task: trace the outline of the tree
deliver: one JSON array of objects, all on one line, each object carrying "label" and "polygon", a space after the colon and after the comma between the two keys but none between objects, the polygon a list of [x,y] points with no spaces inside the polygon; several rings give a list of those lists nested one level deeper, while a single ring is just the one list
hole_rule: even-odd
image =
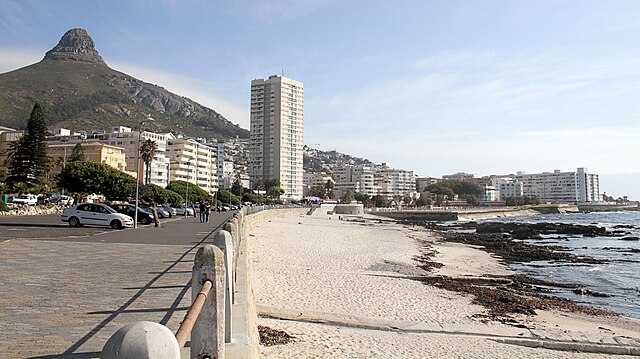
[{"label": "tree", "polygon": [[159,205],[168,204],[178,205],[184,202],[184,198],[180,194],[153,184],[141,186],[140,191],[143,201],[148,202],[153,202]]},{"label": "tree", "polygon": [[235,178],[231,187],[231,193],[232,193],[236,196],[242,196],[245,191],[245,189],[242,185],[239,176]]},{"label": "tree", "polygon": [[350,203],[354,198],[352,193],[350,192],[352,191],[348,191],[340,198],[340,202],[343,203]]},{"label": "tree", "polygon": [[265,185],[266,191],[268,196],[275,199],[280,197],[281,195],[285,193],[284,189],[281,188],[280,180],[277,178],[274,179],[266,180]]},{"label": "tree", "polygon": [[9,154],[9,160],[8,165],[10,174],[8,181],[12,183],[18,182],[33,183],[37,182],[46,176],[49,165],[49,157],[47,154],[47,148],[46,137],[47,129],[42,108],[37,102],[32,111],[25,130],[21,138],[10,145]]},{"label": "tree", "polygon": [[179,180],[169,182],[167,189],[181,195],[185,197],[188,190],[188,199],[190,203],[197,202],[202,202],[206,201],[210,199],[210,195],[200,187],[192,183]]},{"label": "tree", "polygon": [[416,200],[416,206],[421,207],[426,206],[427,204],[427,202],[422,196]]},{"label": "tree", "polygon": [[381,195],[377,195],[372,197],[372,201],[374,206],[377,207],[388,207],[389,205],[389,200],[385,197]]},{"label": "tree", "polygon": [[69,158],[69,162],[81,161],[85,161],[85,157],[84,150],[81,144],[82,143],[77,143],[74,147],[71,154]]},{"label": "tree", "polygon": [[223,203],[240,204],[241,202],[241,198],[235,195],[231,192],[225,189],[220,189],[218,195],[218,199]]},{"label": "tree", "polygon": [[261,191],[265,190],[265,184],[263,180],[259,180],[255,183],[254,188],[254,190]]},{"label": "tree", "polygon": [[334,183],[335,182],[330,179],[325,183],[326,197],[327,198],[333,198],[333,193]]},{"label": "tree", "polygon": [[66,189],[70,192],[81,194],[89,194],[94,193],[103,194],[109,200],[125,200],[132,196],[135,186],[135,178],[106,164],[87,161],[77,161],[68,163],[58,176],[58,185]]},{"label": "tree", "polygon": [[513,196],[511,197],[507,197],[505,200],[505,204],[508,206],[513,206],[532,205],[536,205],[540,204],[540,200],[535,196]]},{"label": "tree", "polygon": [[326,198],[326,190],[324,186],[312,186],[309,191],[309,195],[312,196],[314,196],[320,198]]},{"label": "tree", "polygon": [[154,141],[147,139],[143,143],[140,148],[140,155],[145,165],[145,179],[144,183],[149,184],[151,180],[151,176],[152,172],[151,166],[153,159],[157,153],[158,149],[158,144]]}]

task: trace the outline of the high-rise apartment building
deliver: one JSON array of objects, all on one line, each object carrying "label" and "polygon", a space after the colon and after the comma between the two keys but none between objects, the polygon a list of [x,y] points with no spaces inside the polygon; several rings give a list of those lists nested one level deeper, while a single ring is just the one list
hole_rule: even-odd
[{"label": "high-rise apartment building", "polygon": [[279,180],[284,191],[284,197],[295,198],[303,197],[303,133],[304,91],[302,82],[281,76],[274,75],[266,79],[256,79],[251,82],[250,147],[249,169],[252,189],[260,181],[265,182],[275,179]]}]

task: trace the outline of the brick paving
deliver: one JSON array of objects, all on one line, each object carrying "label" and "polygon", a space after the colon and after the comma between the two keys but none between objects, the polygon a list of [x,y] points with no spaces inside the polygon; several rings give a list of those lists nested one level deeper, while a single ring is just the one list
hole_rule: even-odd
[{"label": "brick paving", "polygon": [[[162,230],[116,231],[102,235],[106,242],[92,240],[80,241],[75,237],[72,241],[15,239],[0,243],[0,358],[87,358],[98,357],[103,345],[116,330],[129,323],[145,320],[162,323],[175,332],[191,301],[190,279],[193,260],[199,244],[218,225],[200,224],[186,219],[168,223]],[[118,243],[117,237],[137,238],[136,242],[145,242],[141,238],[148,237],[148,243]],[[172,244],[156,244],[160,241]]]}]

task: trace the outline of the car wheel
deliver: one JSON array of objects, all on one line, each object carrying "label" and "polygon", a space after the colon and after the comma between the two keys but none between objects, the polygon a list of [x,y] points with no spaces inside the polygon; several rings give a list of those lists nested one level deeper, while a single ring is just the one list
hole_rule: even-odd
[{"label": "car wheel", "polygon": [[122,229],[123,227],[122,223],[118,220],[112,220],[110,224],[110,227],[113,229]]},{"label": "car wheel", "polygon": [[71,217],[68,222],[71,227],[75,227],[80,226],[80,223],[78,218],[76,217]]},{"label": "car wheel", "polygon": [[142,223],[140,224],[146,225],[150,224],[151,220],[147,217],[142,217],[140,221]]}]

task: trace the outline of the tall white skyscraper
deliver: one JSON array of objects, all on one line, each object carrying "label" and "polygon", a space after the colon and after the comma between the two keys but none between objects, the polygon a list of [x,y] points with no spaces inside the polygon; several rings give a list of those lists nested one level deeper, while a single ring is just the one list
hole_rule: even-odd
[{"label": "tall white skyscraper", "polygon": [[252,189],[260,181],[266,182],[278,178],[285,192],[283,196],[297,198],[303,196],[303,132],[304,90],[301,82],[281,76],[273,75],[266,80],[262,79],[256,79],[251,82],[250,152],[249,167]]}]

